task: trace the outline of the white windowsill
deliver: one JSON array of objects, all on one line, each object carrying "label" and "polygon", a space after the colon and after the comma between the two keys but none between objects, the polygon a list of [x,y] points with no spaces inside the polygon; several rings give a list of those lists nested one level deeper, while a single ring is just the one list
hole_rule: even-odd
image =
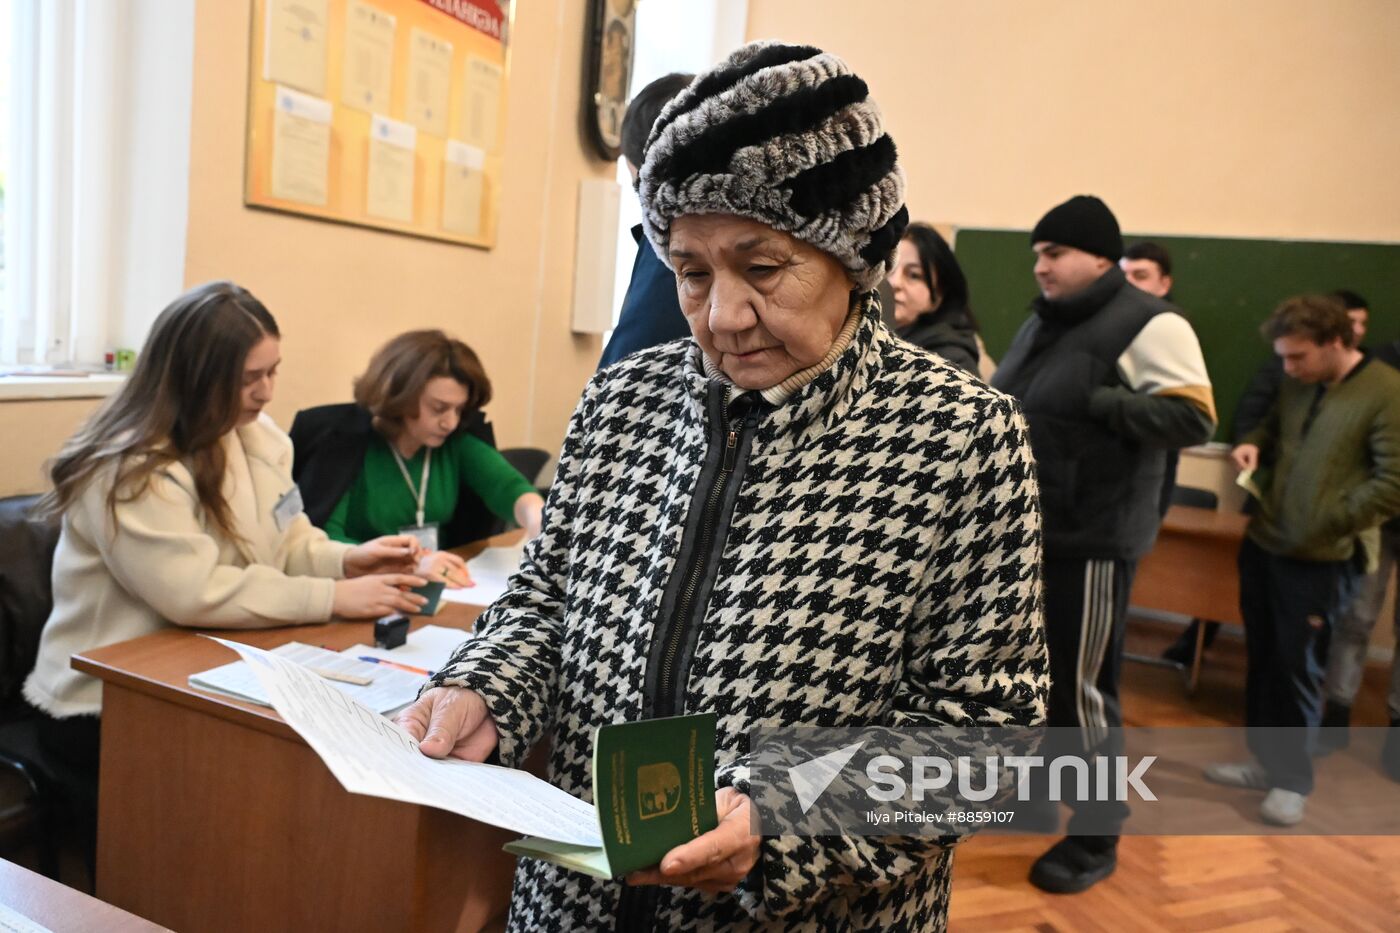
[{"label": "white windowsill", "polygon": [[0,376],[0,402],[9,401],[79,398],[103,398],[115,393],[125,380],[127,374],[95,373],[89,376],[73,377],[59,377],[16,375]]}]

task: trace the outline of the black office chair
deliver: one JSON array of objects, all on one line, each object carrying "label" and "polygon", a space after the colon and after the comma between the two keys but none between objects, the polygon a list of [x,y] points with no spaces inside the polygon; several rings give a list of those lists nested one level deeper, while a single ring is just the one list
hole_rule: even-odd
[{"label": "black office chair", "polygon": [[[30,845],[37,854],[41,873],[58,880],[58,839],[62,833],[62,809],[55,801],[59,786],[67,783],[67,769],[47,755],[39,745],[35,715],[21,695],[22,684],[34,667],[40,634],[52,607],[51,567],[58,536],[58,527],[28,520],[36,495],[0,499],[0,854],[8,855]],[[90,808],[95,815],[96,802],[93,798]]]},{"label": "black office chair", "polygon": [[532,485],[541,488],[540,475],[551,457],[545,450],[527,447],[501,449],[500,453],[516,470],[526,477]]},{"label": "black office chair", "polygon": [[[551,457],[546,451],[537,448],[520,447],[500,449],[500,453],[510,465],[523,475],[540,494],[547,497],[548,487],[539,485],[540,475]],[[490,531],[491,535],[500,534],[506,530],[507,523],[498,519],[494,521]]]}]

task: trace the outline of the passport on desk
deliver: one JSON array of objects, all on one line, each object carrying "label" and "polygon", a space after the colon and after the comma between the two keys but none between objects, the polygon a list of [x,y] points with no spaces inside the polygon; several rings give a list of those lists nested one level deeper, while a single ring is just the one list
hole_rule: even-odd
[{"label": "passport on desk", "polygon": [[635,870],[654,866],[673,848],[717,827],[714,793],[714,753],[716,717],[710,713],[599,726],[594,735],[593,794],[603,846],[583,846],[529,836],[505,845],[505,850],[519,856],[541,859],[602,879],[619,878]]}]

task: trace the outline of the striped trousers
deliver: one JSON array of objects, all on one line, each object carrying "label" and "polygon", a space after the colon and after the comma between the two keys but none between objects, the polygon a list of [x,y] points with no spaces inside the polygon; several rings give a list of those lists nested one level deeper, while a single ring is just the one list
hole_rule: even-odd
[{"label": "striped trousers", "polygon": [[[1109,731],[1122,726],[1119,687],[1127,606],[1137,562],[1117,559],[1056,558],[1047,554],[1043,577],[1046,637],[1051,673],[1048,724],[1056,729],[1057,752],[1065,754],[1119,754],[1119,744]],[[1127,813],[1126,805],[1107,801],[1075,805],[1069,831],[1114,835]]]}]

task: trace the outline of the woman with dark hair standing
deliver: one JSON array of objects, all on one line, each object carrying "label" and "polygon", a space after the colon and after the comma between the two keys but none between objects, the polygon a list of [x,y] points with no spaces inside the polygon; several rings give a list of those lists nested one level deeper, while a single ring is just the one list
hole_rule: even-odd
[{"label": "woman with dark hair standing", "polygon": [[50,466],[53,489],[38,505],[39,514],[62,519],[53,570],[54,607],[42,633],[36,666],[24,685],[24,697],[45,716],[39,740],[96,780],[101,682],[70,667],[71,654],[143,636],[170,624],[206,627],[253,628],[328,621],[331,617],[368,618],[419,608],[424,600],[402,589],[425,582],[410,573],[418,556],[417,542],[406,536],[383,538],[355,547],[330,541],[305,518],[291,475],[291,443],[262,411],[271,400],[280,359],[279,330],[268,310],[246,290],[229,282],[211,282],[186,292],[160,313],[128,382],[70,440]]},{"label": "woman with dark hair standing", "polygon": [[947,241],[930,225],[911,222],[898,246],[895,265],[888,278],[894,297],[895,333],[906,341],[937,354],[974,375],[978,374],[980,354],[977,323],[970,309],[966,279]]},{"label": "woman with dark hair standing", "polygon": [[419,330],[398,335],[374,354],[364,374],[354,382],[354,403],[323,406],[298,412],[290,432],[296,451],[294,475],[306,494],[308,516],[334,539],[353,543],[400,530],[415,536],[426,550],[418,572],[456,587],[470,582],[463,560],[444,550],[487,534],[490,516],[518,523],[532,537],[539,532],[543,500],[529,480],[507,462],[495,448],[480,409],[491,400],[491,385],[477,356],[466,344],[438,330]]}]

